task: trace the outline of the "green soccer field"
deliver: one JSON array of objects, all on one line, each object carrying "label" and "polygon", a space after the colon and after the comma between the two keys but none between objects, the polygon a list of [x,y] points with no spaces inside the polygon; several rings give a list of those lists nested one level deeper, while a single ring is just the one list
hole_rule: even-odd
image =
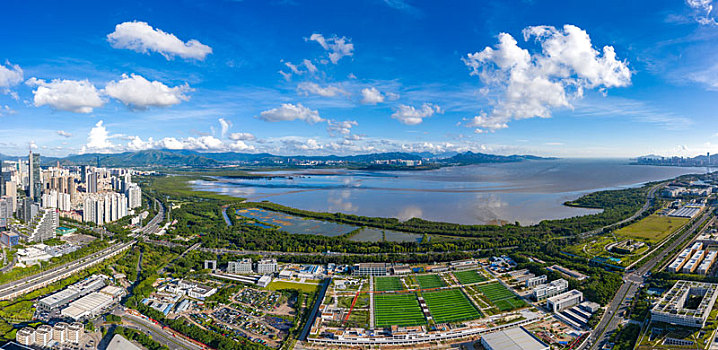
[{"label": "green soccer field", "polygon": [[468,271],[458,271],[453,273],[460,283],[466,285],[486,281],[487,279],[476,270],[472,270]]},{"label": "green soccer field", "polygon": [[408,293],[404,294],[374,294],[375,312],[375,327],[389,327],[393,325],[402,326],[409,326],[422,325],[426,324],[426,320],[424,316],[418,301],[414,293]]},{"label": "green soccer field", "polygon": [[442,279],[437,275],[417,275],[415,277],[421,289],[426,289],[442,287],[446,285]]},{"label": "green soccer field", "polygon": [[392,291],[403,290],[405,289],[401,281],[398,277],[375,277],[375,285],[374,287],[375,291]]},{"label": "green soccer field", "polygon": [[524,307],[526,303],[499,283],[489,283],[491,284],[477,286],[478,291],[488,298],[500,311],[508,311]]},{"label": "green soccer field", "polygon": [[450,289],[430,292],[423,292],[422,296],[426,302],[432,316],[436,323],[442,323],[457,322],[481,318],[482,315],[460,289]]}]

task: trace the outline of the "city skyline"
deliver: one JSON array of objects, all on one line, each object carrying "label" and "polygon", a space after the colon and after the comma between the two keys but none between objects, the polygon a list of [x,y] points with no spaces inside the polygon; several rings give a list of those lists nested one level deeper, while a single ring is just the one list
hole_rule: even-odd
[{"label": "city skyline", "polygon": [[0,25],[8,34],[0,60],[0,119],[5,136],[0,142],[0,154],[25,155],[29,145],[42,155],[59,156],[82,153],[110,153],[151,149],[183,149],[211,152],[229,151],[253,153],[340,155],[394,151],[439,153],[449,151],[572,157],[634,157],[649,154],[692,156],[718,151],[718,130],[711,128],[718,75],[712,59],[718,27],[710,1],[559,5],[534,2],[456,2],[449,6],[417,1],[380,0],[349,4],[280,1],[272,2],[239,1],[126,3],[112,6],[88,2],[61,5],[44,1],[29,5],[15,0],[6,4],[7,13],[16,13]]}]

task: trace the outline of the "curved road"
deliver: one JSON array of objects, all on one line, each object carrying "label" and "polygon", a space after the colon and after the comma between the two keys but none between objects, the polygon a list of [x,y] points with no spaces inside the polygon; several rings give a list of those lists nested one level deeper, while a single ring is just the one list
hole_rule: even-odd
[{"label": "curved road", "polygon": [[656,191],[664,186],[667,183],[665,182],[654,185],[648,192],[646,202],[642,208],[635,213],[630,217],[626,219],[620,221],[597,229],[585,232],[579,234],[579,236],[583,238],[601,233],[606,229],[621,225],[632,221],[636,219],[650,208],[653,200],[655,196]]}]

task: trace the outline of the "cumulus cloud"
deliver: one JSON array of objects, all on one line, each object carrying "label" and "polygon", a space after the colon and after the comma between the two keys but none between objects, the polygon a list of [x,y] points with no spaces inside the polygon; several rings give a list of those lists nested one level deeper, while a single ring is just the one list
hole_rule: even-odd
[{"label": "cumulus cloud", "polygon": [[254,141],[256,138],[253,134],[249,133],[232,133],[227,137],[231,140],[238,141]]},{"label": "cumulus cloud", "polygon": [[340,87],[336,85],[328,85],[323,87],[313,82],[304,82],[297,85],[297,90],[300,94],[307,95],[317,95],[325,97],[334,97],[338,95],[348,95],[349,93]]},{"label": "cumulus cloud", "polygon": [[62,130],[58,130],[56,133],[60,136],[67,138],[72,137],[72,134],[68,132]]},{"label": "cumulus cloud", "polygon": [[111,151],[115,146],[111,141],[110,135],[102,120],[99,120],[95,125],[90,131],[87,140],[87,144],[83,148],[83,153],[89,151],[100,152]]},{"label": "cumulus cloud", "polygon": [[478,128],[478,132],[506,128],[511,120],[537,117],[546,118],[550,117],[553,108],[571,107],[570,99],[582,98],[584,89],[598,89],[603,92],[607,88],[628,86],[631,82],[631,72],[626,61],[618,60],[613,46],[603,46],[601,53],[593,47],[589,35],[581,28],[571,25],[565,25],[562,29],[546,26],[526,27],[523,32],[525,42],[532,38],[542,47],[541,52],[532,53],[518,46],[517,42],[510,34],[504,33],[499,34],[499,42],[494,48],[488,47],[479,52],[469,54],[462,60],[469,68],[472,75],[478,76],[488,89],[487,93],[494,93],[500,96],[491,103],[495,106],[490,113],[480,113],[466,126]]},{"label": "cumulus cloud", "polygon": [[404,105],[403,104],[399,105],[396,111],[390,116],[395,119],[406,125],[416,125],[422,123],[423,119],[433,116],[436,113],[443,113],[440,107],[436,105],[429,103],[425,103],[419,108],[415,108],[414,106]]},{"label": "cumulus cloud", "polygon": [[366,88],[361,90],[362,98],[361,103],[365,104],[369,104],[373,105],[384,102],[385,97],[379,90],[374,87]]},{"label": "cumulus cloud", "polygon": [[168,60],[176,56],[188,59],[204,60],[206,56],[212,52],[212,48],[194,39],[185,42],[179,39],[174,35],[152,27],[148,23],[139,21],[133,21],[116,24],[115,31],[107,35],[107,39],[112,47],[120,49],[128,49],[141,53],[156,52],[161,54]]},{"label": "cumulus cloud", "polygon": [[103,106],[105,102],[100,95],[100,93],[93,84],[86,80],[79,81],[75,80],[67,80],[55,79],[50,82],[32,77],[26,83],[27,85],[37,87],[33,92],[34,96],[34,105],[38,107],[47,105],[57,110],[61,110],[79,113],[91,113],[93,109]]},{"label": "cumulus cloud", "polygon": [[359,125],[356,121],[349,120],[345,121],[327,120],[327,130],[329,134],[333,136],[340,135],[350,135],[352,127]]},{"label": "cumulus cloud", "polygon": [[318,111],[309,109],[301,104],[295,104],[297,105],[286,103],[288,104],[282,104],[280,107],[261,112],[259,118],[266,121],[271,122],[287,121],[302,120],[309,124],[313,124],[324,121],[324,119],[320,117]]},{"label": "cumulus cloud", "polygon": [[324,50],[329,52],[328,56],[331,62],[335,65],[342,57],[349,56],[353,56],[354,47],[350,39],[343,37],[339,37],[335,35],[331,37],[326,38],[321,34],[315,33],[310,36],[308,40],[317,42]]},{"label": "cumulus cloud", "polygon": [[108,95],[120,101],[124,104],[132,108],[139,109],[145,109],[149,107],[165,107],[175,105],[188,100],[187,92],[194,91],[186,84],[174,87],[170,87],[158,81],[150,81],[140,75],[132,74],[128,76],[124,73],[121,80],[117,81],[110,81],[106,86],[104,91]]},{"label": "cumulus cloud", "polygon": [[14,65],[7,61],[6,61],[5,65],[0,64],[0,90],[7,94],[12,94],[17,100],[17,96],[9,89],[12,87],[22,82],[23,80],[23,71],[19,65]]}]

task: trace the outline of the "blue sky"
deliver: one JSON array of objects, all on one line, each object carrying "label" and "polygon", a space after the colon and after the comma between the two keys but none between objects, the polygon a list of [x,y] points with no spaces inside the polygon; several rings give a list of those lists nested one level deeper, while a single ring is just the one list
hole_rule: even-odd
[{"label": "blue sky", "polygon": [[718,128],[715,120],[718,103],[718,25],[711,0],[606,2],[513,1],[270,1],[247,0],[241,1],[169,1],[108,3],[100,1],[5,1],[0,60],[0,154],[24,154],[30,145],[46,155],[164,148],[292,154],[349,154],[388,151],[477,151],[502,154],[526,153],[565,157],[630,157],[648,154],[687,155],[718,151]]}]

